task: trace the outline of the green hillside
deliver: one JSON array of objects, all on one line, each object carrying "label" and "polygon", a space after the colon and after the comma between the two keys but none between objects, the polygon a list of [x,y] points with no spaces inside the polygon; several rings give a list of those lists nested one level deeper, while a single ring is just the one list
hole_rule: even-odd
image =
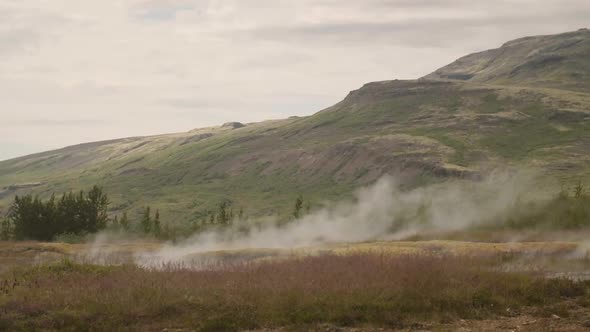
[{"label": "green hillside", "polygon": [[[580,31],[561,35],[527,38],[507,43],[500,49],[468,56],[419,80],[374,82],[353,91],[341,102],[312,116],[242,125],[233,124],[176,134],[123,139],[85,144],[0,162],[0,201],[0,209],[5,209],[14,194],[32,192],[45,196],[55,192],[86,188],[94,184],[103,185],[111,198],[113,212],[129,211],[134,214],[147,204],[160,209],[164,218],[181,222],[199,218],[221,201],[232,201],[235,207],[243,207],[249,215],[285,215],[299,192],[316,204],[349,196],[354,188],[371,183],[384,174],[398,175],[405,187],[412,187],[452,178],[475,178],[494,166],[521,165],[538,167],[551,176],[575,179],[590,175],[590,31]],[[544,56],[559,54],[560,61],[539,62]]]},{"label": "green hillside", "polygon": [[441,79],[462,80],[472,82],[556,88],[577,91],[590,92],[590,29],[581,29],[577,31],[557,35],[526,37],[505,43],[502,47],[466,56],[449,65],[444,67],[425,77],[427,79]]}]

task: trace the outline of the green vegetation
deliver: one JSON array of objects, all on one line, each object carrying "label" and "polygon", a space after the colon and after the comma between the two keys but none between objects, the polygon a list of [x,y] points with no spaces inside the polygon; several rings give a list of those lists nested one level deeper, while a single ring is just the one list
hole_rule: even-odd
[{"label": "green vegetation", "polygon": [[[8,216],[0,220],[0,241],[14,240],[21,241],[29,240],[62,242],[67,243],[81,243],[92,239],[91,235],[103,230],[120,235],[126,234],[131,235],[135,238],[152,238],[160,240],[171,240],[175,241],[179,238],[187,238],[197,233],[208,231],[226,231],[247,232],[252,225],[241,206],[236,213],[232,202],[226,201],[217,204],[217,209],[200,212],[189,225],[170,224],[168,220],[162,220],[159,209],[153,210],[150,205],[145,207],[142,214],[135,221],[129,218],[126,210],[121,214],[108,214],[109,200],[100,187],[96,186],[87,194],[82,190],[79,194],[67,193],[57,200],[53,194],[49,200],[43,201],[37,196],[28,195],[22,197],[16,196],[9,210]],[[278,224],[302,217],[312,209],[310,200],[303,201],[303,196],[299,195],[295,201],[295,208],[293,215],[282,218],[277,217]]]},{"label": "green vegetation", "polygon": [[505,85],[509,84],[521,86],[534,86],[586,92],[590,92],[590,60],[587,55],[590,51],[590,33],[587,29],[555,35],[528,37],[506,43],[501,48],[477,53],[466,56],[449,65],[444,67],[425,77],[427,79],[442,79]]},{"label": "green vegetation", "polygon": [[586,229],[590,227],[590,196],[586,191],[582,183],[580,181],[575,187],[570,190],[563,190],[553,199],[548,202],[538,203],[539,202],[530,203],[525,206],[516,208],[514,213],[508,218],[503,226],[513,229],[532,229],[561,230],[568,229],[575,230]]},{"label": "green vegetation", "polygon": [[54,194],[49,200],[43,202],[37,196],[27,195],[22,197],[16,196],[9,210],[8,217],[2,222],[1,233],[3,239],[51,241],[58,236],[67,234],[76,235],[82,235],[90,233],[95,233],[106,228],[108,219],[107,212],[109,201],[107,196],[100,187],[95,186],[87,193],[81,191],[77,194],[70,192],[62,195],[60,199],[56,199]]},{"label": "green vegetation", "polygon": [[296,199],[294,207],[293,216],[295,219],[299,219],[301,217],[301,213],[303,208],[303,198],[300,194]]},{"label": "green vegetation", "polygon": [[141,227],[142,231],[146,234],[148,234],[152,232],[152,224],[151,213],[151,209],[149,206],[145,208],[145,211],[141,219]]}]

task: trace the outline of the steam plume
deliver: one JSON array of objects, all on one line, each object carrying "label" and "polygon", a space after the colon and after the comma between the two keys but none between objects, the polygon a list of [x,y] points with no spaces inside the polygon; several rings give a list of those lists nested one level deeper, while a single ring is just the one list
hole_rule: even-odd
[{"label": "steam plume", "polygon": [[182,262],[188,255],[212,251],[255,248],[294,248],[342,242],[358,242],[381,239],[397,239],[422,232],[433,232],[456,231],[487,222],[492,222],[509,213],[516,203],[525,199],[533,199],[530,194],[535,177],[526,172],[517,174],[492,174],[487,178],[477,182],[456,180],[409,191],[401,191],[395,178],[386,176],[370,187],[359,190],[352,201],[333,205],[280,227],[271,222],[267,227],[251,230],[247,235],[237,235],[226,232],[207,232],[196,235],[176,245],[166,245],[156,253],[137,255],[136,260],[139,265],[167,262]]}]

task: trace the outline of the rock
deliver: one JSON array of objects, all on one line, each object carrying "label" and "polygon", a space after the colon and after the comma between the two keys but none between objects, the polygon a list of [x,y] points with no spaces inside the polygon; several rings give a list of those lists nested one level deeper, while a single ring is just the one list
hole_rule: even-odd
[{"label": "rock", "polygon": [[227,128],[236,129],[240,128],[245,127],[245,125],[239,122],[227,122],[222,125],[222,128]]}]

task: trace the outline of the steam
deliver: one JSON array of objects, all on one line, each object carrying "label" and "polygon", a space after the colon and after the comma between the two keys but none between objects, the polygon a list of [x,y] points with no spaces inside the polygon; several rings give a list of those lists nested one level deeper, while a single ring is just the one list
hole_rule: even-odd
[{"label": "steam", "polygon": [[346,242],[360,242],[383,239],[400,239],[425,232],[439,232],[456,231],[498,220],[511,211],[517,202],[540,198],[530,196],[536,177],[529,172],[514,174],[502,173],[492,175],[478,182],[456,180],[403,192],[395,178],[388,176],[384,177],[370,187],[359,190],[352,201],[336,204],[279,227],[271,222],[265,227],[251,229],[247,234],[237,235],[231,232],[212,231],[196,235],[176,245],[168,244],[155,252],[136,255],[136,263],[145,266],[167,262],[183,262],[189,255],[214,251],[256,248],[296,248]]}]

